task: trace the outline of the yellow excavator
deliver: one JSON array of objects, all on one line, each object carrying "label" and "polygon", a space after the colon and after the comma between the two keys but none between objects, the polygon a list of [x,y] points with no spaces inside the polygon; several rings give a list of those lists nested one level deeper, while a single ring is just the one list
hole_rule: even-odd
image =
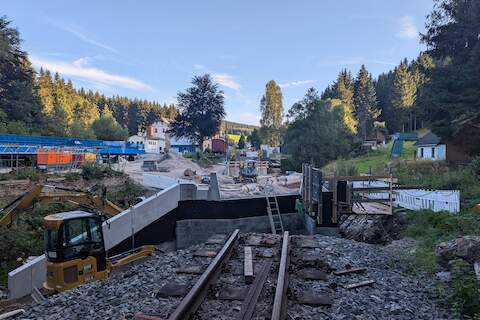
[{"label": "yellow excavator", "polygon": [[113,216],[123,211],[122,209],[106,199],[106,191],[104,191],[102,196],[97,195],[90,192],[53,186],[38,184],[34,184],[28,191],[5,206],[4,208],[0,209],[0,226],[10,226],[12,223],[15,216],[19,213],[31,207],[35,201],[41,203],[62,203],[69,202],[81,206],[91,207],[109,216]]},{"label": "yellow excavator", "polygon": [[154,245],[146,245],[107,259],[107,252],[105,248],[102,227],[102,215],[81,211],[70,211],[49,215],[44,218],[45,236],[45,253],[47,261],[47,280],[44,284],[44,288],[53,293],[67,290],[84,283],[106,278],[114,269],[152,254],[155,250]]}]

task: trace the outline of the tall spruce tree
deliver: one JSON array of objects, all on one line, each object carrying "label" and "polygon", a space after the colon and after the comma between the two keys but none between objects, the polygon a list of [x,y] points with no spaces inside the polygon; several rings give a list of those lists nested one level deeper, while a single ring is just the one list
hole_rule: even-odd
[{"label": "tall spruce tree", "polygon": [[394,71],[388,71],[390,72],[380,74],[375,84],[376,94],[378,105],[377,103],[378,108],[381,112],[379,117],[379,121],[385,122],[387,130],[391,133],[398,132],[402,129],[401,122],[396,116],[392,101],[393,90],[394,84]]},{"label": "tall spruce tree", "polygon": [[355,115],[358,121],[358,135],[362,140],[366,140],[371,131],[374,122],[380,114],[380,111],[377,107],[376,93],[371,74],[366,69],[365,65],[362,65],[355,81],[354,89],[354,93]]},{"label": "tall spruce tree", "polygon": [[343,105],[344,111],[344,122],[345,124],[353,134],[357,133],[358,122],[354,115],[354,85],[353,80],[351,74],[347,69],[343,69],[338,76],[334,86],[335,97],[341,101]]},{"label": "tall spruce tree", "polygon": [[31,130],[36,128],[41,122],[41,118],[40,101],[35,89],[34,78],[34,73],[26,54],[20,47],[21,41],[20,36],[17,30],[10,26],[10,21],[5,17],[0,17],[0,109],[4,114],[8,122],[16,122],[23,125]]},{"label": "tall spruce tree", "polygon": [[408,63],[405,59],[395,70],[394,75],[394,85],[393,90],[392,103],[395,109],[396,116],[401,119],[402,127],[402,132],[408,132],[412,131],[414,126],[413,107],[416,101],[417,87],[414,76],[409,69]]},{"label": "tall spruce tree", "polygon": [[428,73],[430,80],[421,87],[417,103],[425,118],[428,119],[430,128],[446,142],[452,142],[463,147],[473,155],[480,153],[480,39],[478,35],[480,28],[480,2],[476,0],[436,0],[434,10],[428,17],[426,33],[422,35],[422,40],[427,46],[427,52],[436,62],[435,68]]},{"label": "tall spruce tree", "polygon": [[262,136],[262,140],[272,146],[280,146],[280,139],[283,116],[283,99],[281,89],[274,80],[270,80],[266,86],[265,93],[261,100],[260,107],[262,116],[260,121]]}]

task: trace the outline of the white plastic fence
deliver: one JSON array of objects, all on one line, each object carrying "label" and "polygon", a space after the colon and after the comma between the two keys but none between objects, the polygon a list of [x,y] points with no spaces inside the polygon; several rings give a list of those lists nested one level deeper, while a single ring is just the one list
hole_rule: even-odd
[{"label": "white plastic fence", "polygon": [[[414,189],[406,189],[404,190],[393,190],[394,194],[395,204],[404,208],[412,210],[416,210],[429,209],[435,212],[443,211],[447,211],[451,213],[458,213],[460,210],[460,190],[436,190]],[[366,182],[353,182],[353,188],[372,187],[387,187],[390,185],[383,181],[379,181]],[[369,198],[376,199],[384,199],[388,198],[388,193],[369,193],[371,194],[366,194]]]}]

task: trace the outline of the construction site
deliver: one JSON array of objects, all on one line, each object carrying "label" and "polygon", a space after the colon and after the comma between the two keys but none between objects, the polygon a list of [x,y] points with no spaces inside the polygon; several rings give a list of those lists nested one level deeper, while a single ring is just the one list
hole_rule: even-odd
[{"label": "construction site", "polygon": [[[87,181],[80,176],[70,180],[52,171],[41,181],[17,180],[2,182],[8,201],[0,221],[5,228],[22,223],[22,216],[36,214],[30,208],[49,203],[69,204],[71,210],[42,213],[45,233],[45,254],[24,259],[19,267],[9,272],[5,299],[0,304],[3,318],[28,319],[410,319],[437,319],[442,317],[430,295],[432,283],[407,273],[395,262],[399,255],[410,255],[415,247],[414,243],[398,237],[403,209],[397,204],[403,190],[413,190],[416,186],[400,186],[392,175],[378,176],[355,176],[323,175],[319,169],[304,164],[301,173],[280,171],[269,167],[269,163],[261,160],[249,160],[221,162],[205,167],[175,152],[162,156],[144,155],[133,161],[120,160],[111,167],[119,176]],[[129,183],[133,183],[141,188],[136,198],[121,202],[111,200],[113,190]]]}]

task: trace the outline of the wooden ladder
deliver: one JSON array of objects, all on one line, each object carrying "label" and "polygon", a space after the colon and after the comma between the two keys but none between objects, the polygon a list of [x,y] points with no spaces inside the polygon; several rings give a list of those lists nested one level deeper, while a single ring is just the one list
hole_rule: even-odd
[{"label": "wooden ladder", "polygon": [[272,194],[274,195],[267,194],[266,196],[267,208],[268,216],[270,223],[272,234],[283,234],[284,230],[283,222],[282,221],[281,214],[279,209],[278,202],[276,195]]}]

